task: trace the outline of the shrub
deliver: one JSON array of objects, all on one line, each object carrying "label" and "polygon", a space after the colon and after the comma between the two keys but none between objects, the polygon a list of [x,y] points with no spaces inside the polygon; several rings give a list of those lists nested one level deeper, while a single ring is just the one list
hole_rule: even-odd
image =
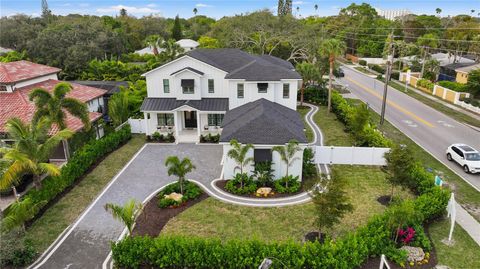
[{"label": "shrub", "polygon": [[439,85],[441,86],[457,92],[464,92],[467,90],[465,84],[457,83],[459,82],[447,81],[439,81],[438,84]]},{"label": "shrub", "polygon": [[391,74],[391,79],[399,80],[400,74],[398,71],[393,71]]},{"label": "shrub", "polygon": [[[306,102],[325,105],[327,101],[328,91],[326,88],[319,86],[307,86],[304,90],[304,101]],[[298,100],[300,100],[300,96],[301,92],[299,89],[298,94]]]},{"label": "shrub", "polygon": [[9,265],[13,265],[15,267],[22,267],[29,264],[33,262],[35,257],[37,253],[30,240],[21,239],[22,231],[15,229],[7,233],[3,233],[1,236],[0,253],[3,253],[0,256],[0,267],[3,268]]},{"label": "shrub", "polygon": [[368,64],[368,67],[373,70],[381,74],[384,74],[385,73],[385,69],[381,66],[377,64]]},{"label": "shrub", "polygon": [[172,132],[170,132],[165,135],[158,132],[154,132],[151,136],[150,139],[157,142],[164,143],[171,143],[175,142],[175,138]]},{"label": "shrub", "polygon": [[363,66],[366,66],[367,65],[367,61],[361,59],[360,61],[359,59],[359,64]]},{"label": "shrub", "polygon": [[205,135],[201,135],[200,138],[200,142],[203,143],[219,143],[220,138],[220,134],[213,135],[209,133],[210,134]]},{"label": "shrub", "polygon": [[264,161],[266,162],[261,162],[255,163],[255,168],[253,173],[253,177],[257,180],[258,186],[259,187],[263,187],[272,186],[274,176],[273,174],[274,170],[272,168],[272,162],[270,161]]},{"label": "shrub", "polygon": [[274,186],[275,190],[279,193],[294,193],[299,191],[301,186],[301,184],[298,176],[288,175],[290,176],[285,176],[274,182]]},{"label": "shrub", "polygon": [[160,141],[163,137],[158,131],[156,132],[154,132],[151,137],[152,137],[152,139],[156,141]]},{"label": "shrub", "polygon": [[236,194],[254,194],[257,189],[257,183],[249,176],[245,173],[241,174],[242,173],[239,173],[235,175],[234,179],[232,179],[227,182],[224,189],[231,193]]},{"label": "shrub", "polygon": [[430,80],[426,79],[419,79],[417,82],[417,87],[421,87],[431,90],[433,90],[434,85]]},{"label": "shrub", "polygon": [[173,183],[168,185],[161,191],[157,195],[158,200],[159,198],[158,205],[161,208],[172,206],[177,206],[190,200],[193,200],[199,197],[203,192],[200,187],[199,187],[194,183],[190,181],[185,181],[184,188],[184,194],[180,203],[172,199],[168,199],[163,196],[167,195],[173,193],[173,192],[180,193],[180,186],[178,182]]},{"label": "shrub", "polygon": [[131,138],[131,133],[130,126],[127,125],[118,131],[107,135],[100,139],[91,141],[75,152],[68,162],[62,167],[60,176],[53,177],[51,176],[44,179],[40,190],[32,189],[25,194],[22,198],[30,198],[34,204],[36,204],[44,201],[48,202],[54,199],[57,195],[61,193],[69,187],[86,173],[91,166],[103,158],[107,154],[113,151],[123,144]]},{"label": "shrub", "polygon": [[317,175],[317,171],[316,166],[314,162],[314,153],[312,147],[308,147],[304,149],[303,155],[302,176],[303,180],[313,178]]}]

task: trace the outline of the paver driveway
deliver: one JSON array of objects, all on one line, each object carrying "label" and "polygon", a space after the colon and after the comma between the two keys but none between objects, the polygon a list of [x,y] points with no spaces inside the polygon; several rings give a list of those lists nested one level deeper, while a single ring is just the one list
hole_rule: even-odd
[{"label": "paver driveway", "polygon": [[124,169],[114,179],[109,185],[72,226],[68,228],[63,236],[56,242],[52,246],[38,262],[31,267],[36,268],[46,268],[50,269],[63,268],[101,268],[103,262],[110,251],[110,242],[116,240],[125,228],[122,224],[114,220],[111,215],[104,210],[103,206],[107,203],[124,204],[129,198],[134,198],[138,201],[143,201],[152,193],[168,183],[175,181],[177,179],[168,176],[164,162],[167,156],[175,155],[180,158],[189,157],[197,168],[186,177],[196,180],[206,185],[220,176],[222,148],[218,145],[205,145],[183,144],[174,145],[146,144]]}]

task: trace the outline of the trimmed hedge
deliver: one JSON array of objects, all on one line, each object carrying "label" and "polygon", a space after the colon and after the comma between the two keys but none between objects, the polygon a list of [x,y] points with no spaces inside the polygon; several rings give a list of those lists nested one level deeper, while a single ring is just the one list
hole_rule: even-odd
[{"label": "trimmed hedge", "polygon": [[[356,110],[357,108],[349,104],[346,99],[342,97],[339,93],[333,91],[332,96],[332,110],[336,115],[339,120],[347,126],[347,131],[351,131],[350,127],[351,127],[354,121],[354,115],[356,115]],[[388,147],[393,143],[389,139],[385,138],[378,130],[369,124],[366,124],[360,132],[353,132],[353,134],[361,146],[380,147]]]},{"label": "trimmed hedge", "polygon": [[62,166],[60,176],[54,177],[47,177],[42,182],[42,187],[40,190],[32,189],[25,194],[22,198],[30,198],[34,203],[38,203],[42,201],[50,202],[59,194],[72,185],[77,179],[81,178],[90,167],[106,155],[116,149],[131,138],[131,130],[129,124],[117,132],[111,133],[100,139],[91,141],[75,152],[66,165]]},{"label": "trimmed hedge", "polygon": [[359,60],[359,64],[362,66],[366,66],[367,65],[367,61],[363,60]]},{"label": "trimmed hedge", "polygon": [[384,74],[385,73],[385,69],[381,66],[377,64],[368,64],[368,67],[373,70],[381,74]]},{"label": "trimmed hedge", "polygon": [[467,91],[466,84],[462,84],[457,82],[449,81],[440,81],[439,80],[438,85],[449,89],[458,92],[465,92]]},{"label": "trimmed hedge", "polygon": [[421,79],[417,81],[417,87],[422,87],[433,91],[434,85],[435,84],[430,81],[431,80],[425,79]]}]

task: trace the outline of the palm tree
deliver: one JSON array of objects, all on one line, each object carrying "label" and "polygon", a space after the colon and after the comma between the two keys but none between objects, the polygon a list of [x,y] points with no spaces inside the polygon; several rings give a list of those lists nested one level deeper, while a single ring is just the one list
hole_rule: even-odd
[{"label": "palm tree", "polygon": [[184,193],[184,187],[185,175],[190,172],[194,169],[196,168],[192,163],[190,159],[186,158],[185,158],[181,160],[176,156],[170,156],[166,159],[165,164],[169,170],[167,171],[169,176],[173,175],[177,176],[179,180],[178,180],[180,187],[180,191],[183,196]]},{"label": "palm tree", "polygon": [[332,111],[331,110],[331,101],[332,89],[333,71],[336,57],[343,54],[346,48],[346,46],[344,42],[337,39],[331,38],[333,39],[328,39],[324,41],[321,45],[319,49],[319,52],[321,55],[328,56],[329,60],[330,67],[329,72],[329,80],[328,101],[328,112]]},{"label": "palm tree", "polygon": [[310,84],[313,81],[317,79],[318,75],[318,71],[316,67],[312,64],[305,62],[297,64],[296,69],[299,72],[303,79],[302,85],[300,90],[301,92],[300,100],[301,106],[303,106],[304,98],[304,92],[305,86]]},{"label": "palm tree", "polygon": [[[281,160],[285,162],[286,166],[286,177],[290,176],[289,175],[289,167],[296,161],[301,159],[299,157],[295,157],[295,154],[301,150],[301,149],[297,140],[292,139],[284,146],[274,146],[271,150],[278,152],[281,158]],[[288,180],[286,180],[286,187],[288,187]]]},{"label": "palm tree", "polygon": [[4,159],[11,161],[11,165],[7,169],[0,180],[0,189],[3,190],[8,188],[14,184],[18,183],[20,177],[25,174],[32,174],[34,184],[37,189],[41,189],[41,176],[45,174],[55,176],[60,174],[59,168],[55,165],[47,162],[51,153],[58,145],[62,140],[70,138],[74,133],[66,128],[49,137],[48,133],[51,124],[47,118],[43,117],[35,123],[28,125],[18,118],[12,118],[7,121],[6,128],[10,137],[16,141],[12,149],[4,150]]},{"label": "palm tree", "polygon": [[46,201],[44,201],[34,204],[32,200],[28,197],[21,201],[16,201],[3,212],[5,216],[1,222],[3,231],[9,231],[14,228],[21,226],[23,233],[25,230],[25,222],[33,218],[38,211],[42,206],[46,204]]},{"label": "palm tree", "polygon": [[161,39],[159,35],[149,35],[145,40],[145,45],[151,48],[152,48],[153,53],[156,57],[159,53],[158,49],[161,43]]},{"label": "palm tree", "polygon": [[442,9],[440,8],[436,8],[435,10],[437,15],[438,14],[440,17],[440,13],[442,12]]},{"label": "palm tree", "polygon": [[194,15],[196,16],[196,15],[198,11],[199,10],[195,7],[193,10]]},{"label": "palm tree", "polygon": [[138,215],[140,215],[143,209],[143,205],[141,203],[137,203],[134,199],[130,199],[122,206],[110,203],[104,204],[104,209],[112,214],[113,218],[122,222],[126,227],[128,231],[130,237],[132,234],[133,226]]},{"label": "palm tree", "polygon": [[318,4],[316,4],[314,5],[315,13],[317,13],[318,8]]},{"label": "palm tree", "polygon": [[240,173],[243,174],[243,170],[246,165],[253,161],[253,157],[246,157],[247,154],[250,149],[254,149],[252,144],[247,144],[243,146],[235,139],[230,140],[230,144],[233,148],[228,151],[227,156],[237,162],[238,166],[234,168],[236,169],[240,169]]},{"label": "palm tree", "polygon": [[165,60],[170,61],[174,60],[178,55],[184,52],[183,48],[178,45],[174,39],[169,39],[169,40],[162,43],[160,47],[164,49],[164,51],[160,54],[164,56]]},{"label": "palm tree", "polygon": [[89,130],[91,126],[87,106],[86,104],[74,98],[65,97],[73,88],[70,83],[62,82],[56,85],[53,90],[53,94],[46,90],[41,88],[34,89],[29,95],[30,101],[34,101],[36,106],[36,111],[33,118],[33,123],[37,121],[44,116],[49,118],[51,124],[56,124],[59,129],[64,129],[67,127],[65,122],[66,116],[65,110],[82,121],[85,127],[85,130]]},{"label": "palm tree", "polygon": [[130,114],[129,107],[129,103],[128,92],[122,91],[121,92],[115,93],[110,99],[108,103],[109,117],[112,119],[114,126],[118,126],[128,120]]}]

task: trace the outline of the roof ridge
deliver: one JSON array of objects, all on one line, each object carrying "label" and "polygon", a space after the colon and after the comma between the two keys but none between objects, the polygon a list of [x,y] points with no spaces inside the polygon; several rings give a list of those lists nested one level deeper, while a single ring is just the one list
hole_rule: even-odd
[{"label": "roof ridge", "polygon": [[238,72],[243,69],[251,65],[256,62],[256,59],[253,59],[252,61],[246,64],[245,65],[233,70],[232,71],[227,74],[230,75],[231,75],[237,72]]}]

